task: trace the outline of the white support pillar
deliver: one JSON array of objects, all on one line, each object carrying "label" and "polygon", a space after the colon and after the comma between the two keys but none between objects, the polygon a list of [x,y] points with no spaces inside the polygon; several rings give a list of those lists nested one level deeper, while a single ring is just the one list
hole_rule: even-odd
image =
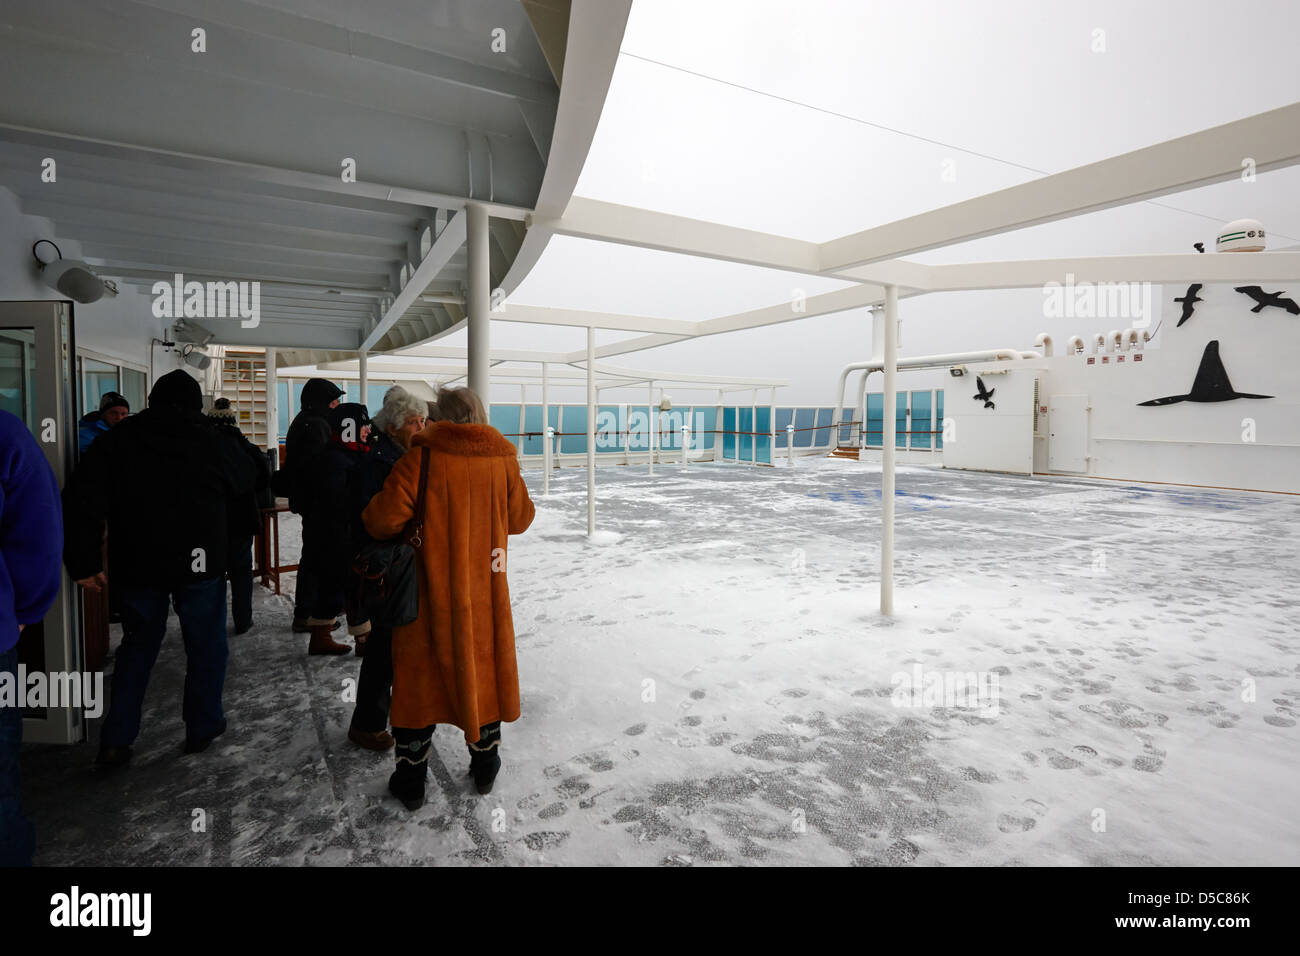
[{"label": "white support pillar", "polygon": [[681,472],[687,472],[689,455],[691,426],[688,424],[683,424],[681,428],[682,436],[682,465]]},{"label": "white support pillar", "polygon": [[786,425],[787,441],[787,461],[788,467],[794,467],[794,457],[793,453],[794,447],[794,437],[795,431],[793,423]]},{"label": "white support pillar", "polygon": [[278,395],[278,380],[276,364],[276,349],[268,348],[265,353],[266,369],[266,404],[267,426],[267,451],[278,451],[278,424],[279,418]]},{"label": "white support pillar", "polygon": [[518,434],[516,439],[518,443],[517,447],[518,449],[517,455],[522,461],[523,450],[526,443],[526,417],[527,395],[527,386],[521,382],[520,387],[520,395],[521,399],[518,420]]},{"label": "white support pillar", "polygon": [[776,400],[776,387],[772,387],[770,391],[769,416],[769,463],[774,466],[776,457],[775,451],[776,445],[775,446],[776,429],[775,422]]},{"label": "white support pillar", "polygon": [[468,269],[467,310],[468,356],[468,387],[475,392],[490,414],[490,311],[491,301],[490,288],[488,211],[481,203],[466,203]]},{"label": "white support pillar", "polygon": [[[871,312],[871,361],[883,363],[885,350],[885,340],[886,308],[877,305]],[[870,370],[864,371],[859,390],[854,417],[862,423],[858,427],[858,445],[861,450],[868,446],[867,425],[868,390],[870,374]],[[858,455],[865,460],[863,450]],[[882,408],[882,417],[888,411]],[[854,435],[850,428],[850,441]]]},{"label": "white support pillar", "polygon": [[552,468],[552,445],[554,438],[554,428],[548,425],[544,428],[543,443],[543,497],[549,497],[549,485]]},{"label": "white support pillar", "polygon": [[654,384],[652,380],[648,383],[647,428],[647,440],[649,463],[649,475],[654,476],[655,434],[657,430],[656,426],[658,419],[656,407],[654,400]]},{"label": "white support pillar", "polygon": [[897,286],[886,285],[883,345],[883,400],[882,473],[881,477],[882,501],[881,563],[880,568],[880,610],[882,615],[893,616],[893,552],[894,546],[896,426],[897,320]]},{"label": "white support pillar", "polygon": [[587,382],[587,440],[586,444],[587,458],[587,524],[589,537],[594,534],[596,515],[595,484],[595,419],[596,391],[594,367],[595,355],[595,343],[594,328],[587,327],[587,353],[586,360]]},{"label": "white support pillar", "polygon": [[552,454],[553,430],[549,423],[549,363],[542,362],[542,419],[543,441],[543,467],[544,471],[543,490],[543,497],[549,496],[549,484],[552,467]]},{"label": "white support pillar", "polygon": [[363,405],[367,404],[368,384],[368,352],[362,351],[358,353],[359,391],[361,395],[355,400]]},{"label": "white support pillar", "polygon": [[718,389],[718,401],[715,413],[714,461],[725,461],[724,446],[725,431],[723,406],[725,395],[723,389]]}]

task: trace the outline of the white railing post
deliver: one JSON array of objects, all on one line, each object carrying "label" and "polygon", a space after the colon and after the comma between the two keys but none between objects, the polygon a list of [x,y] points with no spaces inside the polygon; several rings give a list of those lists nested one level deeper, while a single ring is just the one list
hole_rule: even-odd
[{"label": "white railing post", "polygon": [[686,472],[688,464],[690,445],[690,435],[691,429],[689,424],[683,424],[682,429],[682,441],[683,445],[682,454],[682,472]]},{"label": "white railing post", "polygon": [[794,444],[794,428],[793,424],[786,425],[787,439],[787,458],[789,467],[794,467],[794,458],[793,454]]},{"label": "white railing post", "polygon": [[543,497],[549,496],[549,485],[552,467],[552,443],[554,439],[554,427],[547,425],[545,429],[545,435],[543,440],[544,450],[544,465]]},{"label": "white railing post", "polygon": [[655,434],[657,423],[656,407],[654,401],[654,385],[652,381],[648,383],[647,428],[647,441],[649,461],[649,468],[648,472],[649,476],[654,476],[654,464]]},{"label": "white railing post", "polygon": [[596,436],[596,420],[597,392],[594,367],[595,357],[595,343],[594,328],[589,326],[587,330],[586,368],[587,405],[586,434],[587,498],[587,532],[589,537],[594,534],[596,527],[596,483],[595,476],[596,454],[595,444]]}]

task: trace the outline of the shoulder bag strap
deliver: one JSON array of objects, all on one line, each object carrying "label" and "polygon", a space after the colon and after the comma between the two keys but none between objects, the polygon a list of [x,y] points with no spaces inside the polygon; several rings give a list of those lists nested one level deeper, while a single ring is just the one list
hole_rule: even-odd
[{"label": "shoulder bag strap", "polygon": [[417,550],[421,547],[425,510],[426,490],[428,479],[430,453],[428,447],[421,447],[421,463],[419,475],[419,481],[414,515],[408,525],[407,543]]}]

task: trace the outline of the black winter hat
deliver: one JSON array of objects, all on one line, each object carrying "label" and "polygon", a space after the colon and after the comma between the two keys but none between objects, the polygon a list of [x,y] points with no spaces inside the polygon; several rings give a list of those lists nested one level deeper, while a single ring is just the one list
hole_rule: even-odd
[{"label": "black winter hat", "polygon": [[300,404],[303,409],[328,407],[333,400],[342,396],[344,392],[338,386],[326,379],[320,378],[313,378],[304,384],[300,396]]},{"label": "black winter hat", "polygon": [[150,407],[171,407],[187,411],[202,412],[203,406],[202,392],[198,382],[186,372],[178,369],[159,378],[155,383],[149,395],[148,403]]},{"label": "black winter hat", "polygon": [[353,427],[358,431],[363,427],[371,423],[367,406],[359,403],[343,403],[329,410],[327,418],[334,433],[341,434],[346,422],[350,420],[354,422]]},{"label": "black winter hat", "polygon": [[130,405],[126,398],[119,393],[114,391],[110,391],[103,394],[99,406],[99,410],[101,413],[113,407],[121,407],[130,410]]}]

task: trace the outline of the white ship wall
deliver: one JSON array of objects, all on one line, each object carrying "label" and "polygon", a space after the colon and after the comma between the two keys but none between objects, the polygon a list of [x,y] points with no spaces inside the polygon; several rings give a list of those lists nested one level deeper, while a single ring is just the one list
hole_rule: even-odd
[{"label": "white ship wall", "polygon": [[[1300,493],[1300,316],[1272,306],[1252,313],[1256,302],[1230,285],[1203,285],[1192,316],[1179,327],[1181,307],[1171,299],[1185,295],[1186,288],[1156,287],[1153,294],[1163,299],[1156,335],[1160,348],[1096,351],[1091,344],[1094,335],[1124,324],[1103,320],[1094,329],[1081,319],[1077,333],[1088,343],[1085,354],[1067,355],[1065,343],[1056,341],[1054,357],[1020,363],[984,363],[971,366],[962,388],[948,388],[945,412],[955,436],[945,440],[944,467],[1022,472],[1025,423],[1032,419],[1033,403],[1024,401],[1035,375],[1040,376],[1039,419],[1033,453],[1033,472],[1128,480]],[[1207,345],[1215,340],[1233,392],[1263,394],[1270,398],[1141,406],[1146,400],[1190,394]],[[985,376],[985,386],[996,389],[992,411],[973,398],[976,372],[1008,368],[1008,374]],[[1263,287],[1300,301],[1299,281]]]}]

